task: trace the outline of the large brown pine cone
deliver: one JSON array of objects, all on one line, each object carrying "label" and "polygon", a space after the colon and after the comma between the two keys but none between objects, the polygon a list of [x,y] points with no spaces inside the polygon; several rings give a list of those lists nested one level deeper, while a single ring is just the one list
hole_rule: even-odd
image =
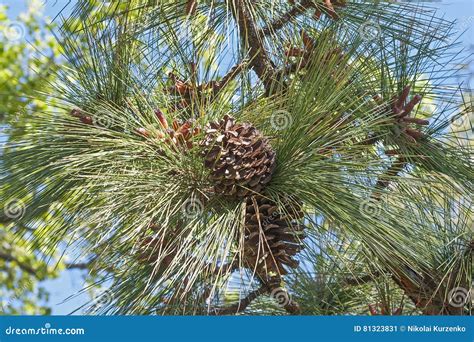
[{"label": "large brown pine cone", "polygon": [[293,257],[303,249],[302,239],[304,239],[304,225],[297,223],[304,217],[299,204],[286,205],[282,208],[272,201],[261,196],[252,196],[247,199],[245,223],[244,258],[248,268],[255,270],[257,275],[263,280],[265,280],[275,276],[287,274],[288,268],[296,268],[299,264]]},{"label": "large brown pine cone", "polygon": [[259,193],[271,179],[275,166],[275,152],[270,145],[268,141],[255,127],[248,123],[236,124],[233,118],[227,115],[223,119],[218,122],[210,123],[206,130],[204,140],[202,144],[205,151],[205,165],[212,170],[211,177],[214,183],[214,191],[219,194],[236,197],[244,197],[254,193]]}]

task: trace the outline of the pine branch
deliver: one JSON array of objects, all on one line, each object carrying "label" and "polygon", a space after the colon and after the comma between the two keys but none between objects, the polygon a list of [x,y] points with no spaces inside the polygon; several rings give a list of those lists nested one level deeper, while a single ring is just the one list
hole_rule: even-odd
[{"label": "pine branch", "polygon": [[280,29],[284,26],[290,21],[294,19],[300,15],[304,13],[315,6],[313,0],[304,0],[296,5],[270,24],[262,28],[259,32],[263,35],[269,35],[275,32]]},{"label": "pine branch", "polygon": [[374,273],[361,276],[357,277],[354,277],[346,278],[343,282],[344,285],[352,286],[356,286],[368,283],[373,281],[378,277],[382,275],[382,273],[380,272],[374,272]]},{"label": "pine branch", "polygon": [[[205,113],[199,123],[180,122],[181,114],[169,111],[170,122],[157,112],[158,122],[149,118],[156,109],[170,104],[160,92],[150,91],[148,74],[163,80],[162,70],[171,65],[179,70],[189,59],[190,41],[176,39],[179,52],[156,50],[156,36],[144,34],[159,27],[166,37],[175,37],[174,24],[168,27],[177,12],[193,16],[199,2],[191,1],[168,5],[158,11],[152,10],[150,18],[132,30],[152,39],[142,42],[149,47],[138,62],[151,67],[146,73],[134,73],[127,48],[115,54],[98,53],[101,48],[109,49],[109,39],[99,38],[99,43],[90,44],[91,65],[75,65],[73,74],[64,73],[71,81],[62,93],[69,99],[92,99],[91,105],[70,113],[85,125],[70,125],[71,118],[64,119],[56,115],[35,116],[30,148],[18,148],[10,162],[20,171],[16,176],[23,183],[49,188],[40,195],[42,205],[70,197],[70,189],[78,189],[76,216],[97,227],[87,237],[95,247],[97,240],[107,244],[107,248],[98,248],[101,265],[121,265],[120,261],[140,240],[139,234],[151,219],[164,223],[159,232],[166,238],[175,230],[189,234],[194,239],[177,239],[169,254],[157,253],[164,261],[155,267],[151,277],[148,267],[123,267],[124,272],[114,272],[114,288],[118,305],[108,307],[107,312],[134,313],[152,313],[155,305],[174,292],[177,301],[193,291],[205,291],[238,268],[239,264],[208,265],[202,260],[222,260],[232,255],[243,255],[245,265],[247,249],[238,238],[248,239],[242,232],[243,208],[225,199],[224,206],[205,203],[183,225],[183,206],[194,192],[204,192],[216,180],[209,178],[200,157],[196,159],[192,143],[193,131],[217,123],[220,108],[235,113],[270,137],[278,157],[278,164],[268,189],[261,189],[265,197],[294,197],[308,208],[317,208],[322,217],[334,219],[353,240],[362,241],[384,268],[397,270],[396,277],[412,300],[416,300],[422,283],[423,301],[433,294],[433,284],[414,271],[429,263],[412,257],[423,242],[410,244],[405,235],[408,228],[424,210],[396,221],[390,211],[381,219],[364,216],[354,205],[358,190],[355,186],[362,179],[364,190],[374,191],[374,184],[364,181],[371,176],[364,172],[378,166],[380,159],[359,158],[367,148],[342,144],[354,136],[357,142],[371,132],[385,136],[388,121],[400,129],[401,145],[415,146],[428,155],[422,132],[413,129],[427,124],[426,120],[408,117],[421,98],[408,99],[409,89],[405,89],[392,108],[383,108],[387,118],[373,117],[366,109],[375,109],[359,100],[358,90],[392,86],[389,75],[403,74],[401,79],[411,79],[411,64],[424,65],[421,56],[403,60],[400,67],[391,67],[392,60],[399,60],[397,52],[389,44],[351,74],[357,82],[343,86],[338,77],[349,76],[337,58],[340,51],[332,48],[347,40],[344,51],[357,69],[362,56],[358,51],[362,47],[354,37],[361,23],[367,19],[362,9],[348,9],[347,27],[341,29],[323,22],[314,28],[320,32],[317,43],[303,32],[304,50],[294,46],[288,56],[297,57],[300,62],[280,69],[281,56],[273,57],[278,48],[277,35],[267,36],[287,24],[298,26],[297,17],[314,5],[316,19],[321,11],[334,18],[335,13],[331,0],[289,1],[294,7],[283,6],[276,10],[284,15],[279,18],[267,18],[268,12],[251,0],[231,0],[228,7],[209,18],[210,24],[196,50],[208,49],[205,40],[220,29],[231,7],[241,42],[240,56],[233,55],[234,49],[210,48],[210,60],[225,55],[235,61],[247,56],[249,68],[255,72],[261,82],[246,74],[239,90],[244,107],[256,109],[243,111],[225,98],[215,97],[216,102],[208,102],[244,69],[244,62],[235,65],[221,80],[199,84],[197,75],[209,75],[210,67],[198,74],[193,68],[191,79],[181,80],[173,74],[175,100],[189,100],[203,92],[204,101],[199,101],[199,112]],[[284,266],[275,265],[275,271],[262,270],[259,277],[260,287],[235,305],[215,309],[213,315],[240,314],[260,295],[269,294],[275,299],[284,298],[283,309],[292,314],[299,313],[299,306],[281,286],[284,278],[273,276]],[[300,80],[295,74],[295,86],[269,100],[259,101],[245,93],[257,83],[263,84],[266,95],[275,95],[272,88],[286,81],[284,75],[307,65],[311,60],[325,68],[307,68]],[[380,16],[384,34],[410,27],[423,28],[414,21],[381,6],[379,11],[366,10]],[[377,181],[376,190],[384,190],[403,168],[404,159],[412,154],[404,152]],[[280,105],[292,111],[283,131],[266,124]],[[101,115],[115,122],[124,118],[134,123],[129,132],[116,132],[99,120]],[[47,232],[53,237],[46,242],[49,248],[67,233],[67,227],[57,225]],[[272,251],[287,241],[278,235],[276,242],[266,238],[272,264],[283,258]],[[340,159],[326,160],[313,152],[326,151],[326,147],[337,148]],[[374,274],[347,279],[348,284],[356,285],[374,280]],[[117,22],[121,32],[128,32],[126,22],[133,19],[124,12]],[[91,264],[86,262],[66,264],[67,269],[87,269]],[[351,112],[348,125],[339,125],[340,113]],[[416,43],[425,57],[435,57],[425,45]],[[120,105],[105,111],[101,108],[106,100]],[[388,63],[384,75],[378,75],[378,65]],[[112,227],[115,233],[103,238],[102,231]],[[72,41],[71,51],[86,51]],[[150,284],[159,278],[155,291],[149,292]],[[292,253],[300,248],[290,245],[285,249]],[[300,40],[294,30],[289,40]],[[202,304],[209,294],[205,292],[198,302]],[[416,206],[421,198],[409,197]],[[130,32],[130,42],[134,44],[135,32]],[[125,111],[122,104],[127,102],[131,104]],[[415,76],[423,72],[415,66]],[[96,130],[86,130],[94,122]],[[167,279],[166,288],[157,290]],[[332,0],[336,7],[344,2]],[[154,96],[142,96],[141,90]],[[50,180],[61,179],[61,185]],[[116,72],[121,77],[108,77]],[[411,44],[409,36],[403,44]],[[444,162],[441,155],[435,162]],[[417,255],[426,256],[424,249]],[[269,25],[260,29],[261,22]],[[393,31],[390,26],[401,27]],[[96,99],[96,93],[104,96]]]},{"label": "pine branch", "polygon": [[274,86],[275,76],[275,66],[268,55],[263,43],[264,37],[258,29],[250,11],[250,6],[251,6],[247,0],[232,0],[233,11],[234,17],[238,25],[240,35],[243,44],[249,57],[250,65],[260,79],[263,83],[267,94],[269,94]]},{"label": "pine branch", "polygon": [[[217,81],[212,81],[200,84],[196,86],[191,83],[178,78],[174,73],[170,73],[169,77],[174,83],[174,85],[164,90],[167,92],[182,97],[185,101],[193,98],[197,94],[202,94],[210,90],[211,99],[210,97],[211,102],[220,92],[223,89],[236,77],[241,73],[244,68],[248,63],[248,60],[244,59],[244,60],[237,64],[232,67],[227,74],[223,76],[221,80]],[[192,75],[195,77],[195,74]]]},{"label": "pine branch", "polygon": [[[316,4],[314,0],[302,0],[301,2],[297,3],[289,10],[280,17],[261,29],[261,34],[265,35],[269,35],[275,32],[285,26],[289,22],[290,22],[306,12],[311,9],[315,9],[314,18],[318,20],[321,15],[321,11]],[[334,8],[336,6],[345,6],[345,2],[337,0],[325,0],[323,5],[329,16],[334,19],[338,19],[339,17]],[[334,2],[334,5],[331,3]]]},{"label": "pine branch", "polygon": [[15,262],[22,270],[35,277],[38,277],[38,271],[36,270],[32,267],[27,264],[20,261],[12,255],[5,252],[0,252],[0,259],[2,259],[7,262]]},{"label": "pine branch", "polygon": [[402,172],[407,163],[404,157],[399,156],[385,172],[384,174],[380,176],[375,186],[376,192],[374,192],[373,198],[377,198],[380,196],[380,192],[386,189],[390,185],[390,181],[395,177],[398,176],[400,172]]},{"label": "pine branch", "polygon": [[238,261],[237,259],[232,262],[224,265],[220,267],[213,265],[209,266],[213,268],[213,269],[212,273],[215,275],[225,274],[227,273],[231,273],[239,269],[239,259]]},{"label": "pine branch", "polygon": [[75,263],[65,263],[66,269],[70,270],[75,269],[84,270],[88,270],[93,262],[92,260],[91,262]]},{"label": "pine branch", "polygon": [[208,83],[198,86],[198,90],[202,91],[206,89],[212,89],[213,94],[216,95],[230,82],[237,77],[248,63],[248,60],[244,59],[244,60],[232,67],[229,71],[221,80],[217,81],[212,81]]},{"label": "pine branch", "polygon": [[186,4],[186,6],[185,13],[188,15],[193,15],[196,13],[198,2],[197,4],[197,0],[188,0]]},{"label": "pine branch", "polygon": [[[452,305],[449,297],[447,302],[445,291],[454,289],[460,286],[469,290],[471,279],[462,276],[461,285],[455,282],[460,280],[459,275],[461,271],[463,261],[461,257],[456,263],[450,273],[439,279],[435,276],[438,270],[429,270],[421,274],[414,271],[408,266],[393,273],[392,278],[397,285],[402,289],[405,294],[424,315],[461,315],[465,313],[464,305]],[[467,244],[463,255],[471,258],[474,247],[474,239]]]}]

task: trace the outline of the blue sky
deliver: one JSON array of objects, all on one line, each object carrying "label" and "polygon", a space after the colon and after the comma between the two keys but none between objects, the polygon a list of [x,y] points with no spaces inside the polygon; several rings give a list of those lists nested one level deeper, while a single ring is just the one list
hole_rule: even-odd
[{"label": "blue sky", "polygon": [[[87,300],[88,295],[82,295],[64,302],[65,299],[81,290],[84,286],[83,279],[80,271],[67,271],[60,278],[50,281],[44,282],[43,284],[51,294],[50,304],[53,309],[53,314],[68,314],[81,305]],[[465,47],[470,48],[474,51],[474,0],[453,0],[451,1],[432,2],[431,6],[439,8],[442,13],[445,13],[445,18],[451,20],[459,20],[458,28],[462,31],[466,30],[465,34],[462,38],[462,43]],[[74,3],[74,0],[35,0],[45,3],[46,8],[45,13],[50,17],[54,17],[63,7],[69,3]],[[9,8],[8,14],[13,20],[20,12],[25,10],[27,5],[27,0],[0,0],[0,4],[7,5]],[[471,71],[473,66],[471,62]]]}]

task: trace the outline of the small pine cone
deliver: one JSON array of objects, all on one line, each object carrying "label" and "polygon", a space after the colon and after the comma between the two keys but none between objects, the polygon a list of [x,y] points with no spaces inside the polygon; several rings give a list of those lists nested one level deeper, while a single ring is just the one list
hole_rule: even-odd
[{"label": "small pine cone", "polygon": [[281,210],[278,205],[270,200],[260,196],[254,196],[247,199],[245,222],[244,258],[249,269],[255,269],[258,276],[262,279],[268,279],[276,274],[281,275],[287,274],[287,267],[294,268],[298,267],[298,262],[293,258],[297,253],[303,249],[302,239],[304,239],[304,226],[297,222],[303,218],[303,213],[299,204],[290,205],[289,203]]},{"label": "small pine cone", "polygon": [[174,120],[172,124],[172,128],[166,129],[166,134],[168,137],[164,140],[172,146],[180,147],[186,149],[184,150],[189,150],[194,146],[192,141],[194,136],[198,135],[200,132],[200,128],[193,128],[193,122],[189,120],[183,122]]},{"label": "small pine cone", "polygon": [[236,124],[233,118],[227,115],[218,122],[210,123],[205,132],[205,136],[201,145],[204,146],[205,166],[211,169],[211,178],[214,183],[214,191],[219,194],[241,198],[262,191],[265,185],[269,183],[275,168],[275,161],[276,155],[269,143],[255,127],[248,123]]},{"label": "small pine cone", "polygon": [[[193,120],[187,120],[183,122],[175,119],[169,124],[166,117],[159,109],[155,110],[155,114],[161,126],[161,130],[154,132],[158,138],[163,139],[163,141],[173,148],[183,150],[188,150],[193,148],[193,138],[200,134],[200,129],[194,125]],[[137,133],[148,138],[151,134],[146,130],[142,128],[138,128]]]}]

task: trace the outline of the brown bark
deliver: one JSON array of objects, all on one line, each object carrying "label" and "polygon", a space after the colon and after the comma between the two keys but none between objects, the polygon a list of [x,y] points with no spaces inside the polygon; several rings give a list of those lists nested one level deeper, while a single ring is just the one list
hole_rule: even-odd
[{"label": "brown bark", "polygon": [[275,85],[275,77],[276,73],[274,64],[271,60],[264,46],[264,36],[257,27],[257,26],[252,16],[251,7],[251,3],[247,0],[229,0],[233,10],[233,14],[238,26],[240,36],[242,43],[242,45],[249,57],[250,65],[264,85],[267,94],[271,93],[272,89]]}]

